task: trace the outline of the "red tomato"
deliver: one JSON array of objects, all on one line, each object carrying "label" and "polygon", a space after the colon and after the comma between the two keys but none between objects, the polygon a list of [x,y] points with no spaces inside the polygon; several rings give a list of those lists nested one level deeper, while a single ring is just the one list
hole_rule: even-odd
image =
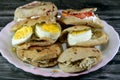
[{"label": "red tomato", "polygon": [[83,19],[87,16],[84,14],[76,14],[75,17],[77,17],[81,19]]},{"label": "red tomato", "polygon": [[88,13],[83,13],[88,17],[93,16],[93,13],[91,12],[86,12]]},{"label": "red tomato", "polygon": [[70,14],[62,13],[63,16],[74,16],[81,19],[85,19],[83,18],[88,17],[95,15],[90,11],[88,12],[87,12],[76,14]]}]

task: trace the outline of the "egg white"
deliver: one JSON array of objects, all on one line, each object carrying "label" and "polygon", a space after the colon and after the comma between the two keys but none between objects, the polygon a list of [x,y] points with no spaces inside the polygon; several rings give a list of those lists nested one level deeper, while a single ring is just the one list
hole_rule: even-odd
[{"label": "egg white", "polygon": [[78,32],[78,34],[74,34],[70,33],[68,35],[68,44],[70,45],[74,45],[80,42],[82,42],[90,40],[92,36],[92,32],[93,31],[89,30],[84,32],[79,34]]},{"label": "egg white", "polygon": [[48,32],[43,29],[42,30],[42,25],[36,25],[35,30],[36,36],[42,39],[43,38],[48,38],[53,40],[57,40],[60,35],[61,31],[60,29],[57,33],[52,32]]},{"label": "egg white", "polygon": [[[33,33],[33,31],[25,31],[23,28],[22,30],[20,29],[18,30],[17,30],[13,36],[12,41],[12,45],[15,46],[19,44],[23,43],[30,39]],[[21,38],[16,39],[15,36],[17,34],[19,34],[19,36],[16,37],[19,37],[20,35]],[[21,34],[19,33],[22,32]],[[29,29],[28,28],[28,30],[29,30]],[[20,32],[20,30],[21,30],[21,31]]]}]

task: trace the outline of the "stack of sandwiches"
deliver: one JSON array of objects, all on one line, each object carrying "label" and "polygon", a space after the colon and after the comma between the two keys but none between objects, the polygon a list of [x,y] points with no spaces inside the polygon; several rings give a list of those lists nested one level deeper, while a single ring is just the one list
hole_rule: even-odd
[{"label": "stack of sandwiches", "polygon": [[[12,45],[15,50],[14,50],[19,59],[23,61],[38,67],[49,67],[54,66],[58,64],[59,68],[65,72],[73,73],[74,72],[78,72],[90,69],[101,61],[102,61],[102,52],[96,48],[95,47],[95,46],[99,46],[108,42],[108,36],[104,31],[104,27],[101,20],[100,19],[97,15],[95,15],[94,11],[96,11],[96,8],[87,8],[79,10],[68,9],[61,12],[61,16],[59,19],[57,16],[59,11],[58,10],[54,3],[48,2],[44,2],[34,1],[34,2],[18,7],[15,11],[14,15],[14,19],[15,23],[12,27],[11,30],[13,33],[12,41]],[[63,46],[62,45],[63,43],[67,44],[67,48],[63,50]]]},{"label": "stack of sandwiches", "polygon": [[100,19],[97,15],[95,15],[94,11],[96,11],[96,8],[84,8],[86,9],[76,10],[71,9],[63,10],[61,14],[61,18],[58,20],[62,23],[65,24],[64,29],[61,34],[60,39],[61,42],[66,42],[69,48],[65,49],[58,59],[59,65],[60,68],[65,72],[78,72],[83,71],[89,69],[99,63],[102,59],[102,55],[101,51],[96,48],[95,47],[95,46],[99,46],[108,42],[108,36],[104,31],[104,27],[101,20]]},{"label": "stack of sandwiches", "polygon": [[12,40],[12,44],[15,49],[15,51],[18,57],[23,61],[38,67],[48,67],[53,66],[57,64],[57,59],[60,54],[61,54],[62,50],[61,44],[57,43],[57,39],[58,39],[61,33],[61,26],[56,21],[56,17],[58,10],[57,8],[53,3],[49,2],[44,2],[34,1],[34,2],[18,7],[15,11],[14,15],[14,20],[16,23],[12,26],[11,31],[15,33],[14,34]]}]

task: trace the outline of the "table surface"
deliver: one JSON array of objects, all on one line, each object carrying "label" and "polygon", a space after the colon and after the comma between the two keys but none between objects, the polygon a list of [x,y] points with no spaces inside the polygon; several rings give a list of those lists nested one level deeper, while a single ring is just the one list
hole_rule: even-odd
[{"label": "table surface", "polygon": [[[65,78],[57,78],[45,77],[34,75],[30,73],[25,72],[22,70],[17,68],[13,65],[8,62],[5,58],[4,59],[0,53],[0,80],[10,80],[8,79],[17,80],[51,80],[56,79],[60,80],[64,79],[73,80],[97,80],[95,79],[104,80],[120,80],[120,49],[117,54],[113,59],[113,60],[109,62],[106,66],[103,67],[98,70],[88,74],[80,76]],[[98,14],[100,18],[106,21],[107,21],[107,23],[113,26],[116,31],[120,34],[120,0],[41,0],[44,1],[51,1],[57,5],[58,9],[68,9],[66,8],[78,9],[88,7],[97,7],[98,9],[96,13]],[[19,6],[30,2],[33,0],[0,0],[0,30],[8,23],[13,20],[14,14],[14,10]]]}]

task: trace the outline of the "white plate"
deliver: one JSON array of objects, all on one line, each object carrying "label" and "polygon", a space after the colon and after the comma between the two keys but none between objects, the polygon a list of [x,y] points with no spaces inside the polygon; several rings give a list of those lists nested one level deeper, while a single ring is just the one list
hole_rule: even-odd
[{"label": "white plate", "polygon": [[0,33],[0,51],[3,57],[7,59],[10,63],[16,66],[16,67],[21,69],[27,72],[28,72],[32,73],[36,75],[40,75],[50,77],[63,77],[76,76],[89,73],[90,72],[97,70],[102,67],[106,65],[109,61],[111,61],[118,51],[120,44],[119,36],[117,32],[113,29],[113,27],[108,24],[104,21],[102,21],[104,25],[104,29],[105,31],[109,36],[109,40],[108,44],[102,45],[101,50],[103,54],[103,58],[102,62],[95,66],[89,70],[83,72],[70,74],[71,73],[66,73],[62,71],[56,66],[57,67],[47,68],[42,68],[34,67],[29,64],[27,64],[18,59],[16,55],[14,55],[16,54],[12,52],[12,48],[11,41],[12,33],[10,31],[11,26],[15,23],[12,21],[3,28]]}]

